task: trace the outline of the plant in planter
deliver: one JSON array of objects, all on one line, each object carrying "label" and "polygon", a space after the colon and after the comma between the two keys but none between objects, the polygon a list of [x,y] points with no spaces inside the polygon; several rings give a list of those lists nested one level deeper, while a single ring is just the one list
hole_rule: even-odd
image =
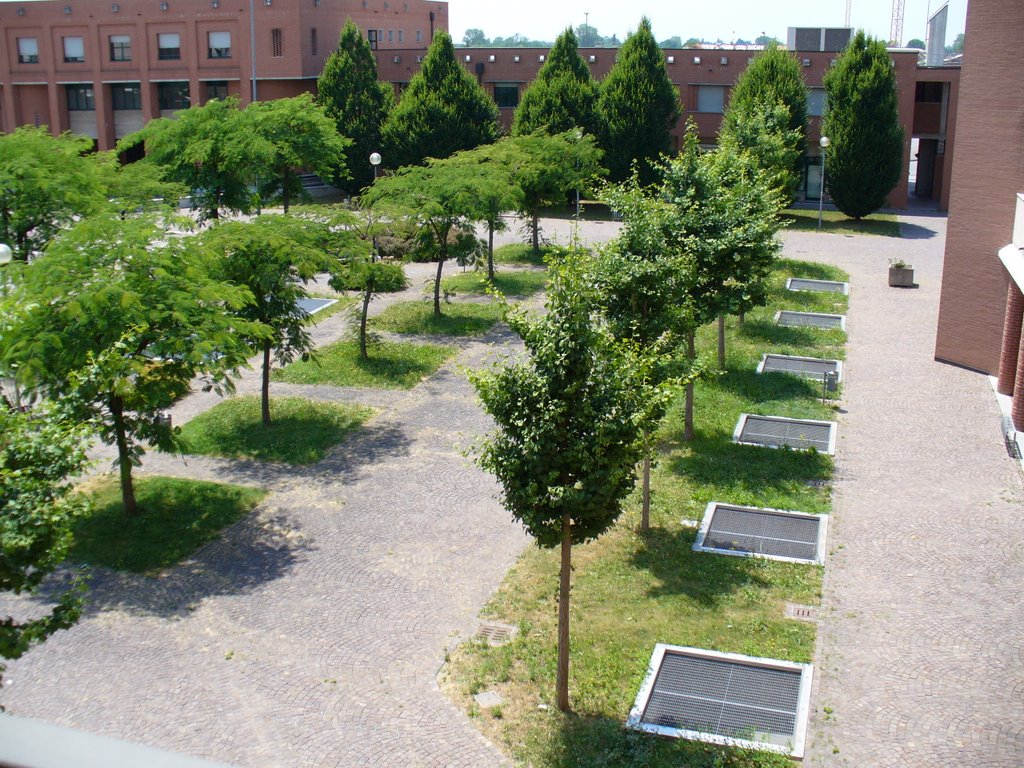
[{"label": "plant in planter", "polygon": [[890,259],[889,268],[888,285],[891,287],[915,287],[914,276],[914,269],[913,265],[909,265],[901,259]]}]

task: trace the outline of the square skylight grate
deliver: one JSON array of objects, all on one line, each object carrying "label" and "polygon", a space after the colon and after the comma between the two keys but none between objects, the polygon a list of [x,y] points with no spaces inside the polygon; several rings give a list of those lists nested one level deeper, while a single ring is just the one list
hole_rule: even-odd
[{"label": "square skylight grate", "polygon": [[798,563],[824,563],[828,516],[790,511],[729,505],[714,501],[709,503],[693,547],[693,551],[739,556],[753,556]]},{"label": "square skylight grate", "polygon": [[844,315],[804,312],[783,310],[776,313],[775,320],[778,325],[790,327],[813,327],[827,329],[836,329],[846,331],[846,319]]},{"label": "square skylight grate", "polygon": [[485,622],[480,625],[477,636],[484,640],[491,646],[500,646],[506,644],[512,640],[518,632],[517,627],[511,625],[495,622]]},{"label": "square skylight grate", "polygon": [[733,441],[738,443],[776,448],[783,446],[796,449],[808,449],[813,448],[823,453],[833,454],[835,449],[836,429],[836,422],[812,420],[801,420],[782,417],[741,414],[733,435]]},{"label": "square skylight grate", "polygon": [[842,380],[842,362],[838,360],[783,355],[777,354],[765,354],[757,368],[757,373],[776,372],[787,373],[805,378],[809,378],[821,381],[826,372],[835,371],[837,375],[837,382]]},{"label": "square skylight grate", "polygon": [[849,284],[845,282],[824,280],[820,280],[799,278],[787,278],[786,286],[788,290],[797,291],[829,292],[840,293],[846,296],[849,292]]},{"label": "square skylight grate", "polygon": [[299,308],[308,315],[313,315],[336,303],[336,299],[303,298],[299,299],[296,303]]},{"label": "square skylight grate", "polygon": [[765,749],[799,758],[803,757],[813,666],[806,664],[721,653],[700,649],[659,644],[655,648],[646,677],[627,720],[627,727],[658,735],[696,740],[718,744]]}]

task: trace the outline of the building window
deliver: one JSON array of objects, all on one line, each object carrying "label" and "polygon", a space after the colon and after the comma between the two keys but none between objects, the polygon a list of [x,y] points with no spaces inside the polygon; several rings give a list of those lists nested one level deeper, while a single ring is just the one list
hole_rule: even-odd
[{"label": "building window", "polygon": [[393,44],[394,40],[394,30],[393,30],[388,29],[388,42]]},{"label": "building window", "polygon": [[369,29],[367,32],[367,37],[369,45],[372,51],[378,49],[378,43],[377,30]]},{"label": "building window", "polygon": [[141,86],[137,83],[131,84],[115,84],[111,86],[111,98],[113,110],[141,110]]},{"label": "building window", "polygon": [[283,45],[282,28],[273,28],[271,31],[272,55],[274,57],[283,57]]},{"label": "building window", "polygon": [[228,98],[228,88],[227,81],[208,81],[206,84],[206,101],[217,100],[222,100]]},{"label": "building window", "polygon": [[166,82],[162,83],[158,83],[158,104],[161,111],[186,109],[190,106],[189,87],[188,82]]},{"label": "building window", "polygon": [[178,60],[181,58],[180,37],[179,33],[160,33],[158,36],[158,60]]},{"label": "building window", "polygon": [[416,33],[416,42],[421,44],[423,35],[422,30],[417,30]]},{"label": "building window", "polygon": [[113,35],[109,37],[110,51],[110,60],[116,62],[127,62],[132,60],[131,49],[131,40],[129,35]]},{"label": "building window", "polygon": [[95,111],[95,106],[94,91],[92,85],[66,85],[67,107],[69,111]]},{"label": "building window", "polygon": [[311,35],[311,52],[313,56],[318,55],[318,39],[317,30],[315,27],[310,29]]},{"label": "building window", "polygon": [[496,83],[494,86],[494,100],[499,108],[516,108],[519,103],[519,88],[518,84],[506,84]]},{"label": "building window", "polygon": [[723,113],[725,100],[725,86],[713,85],[701,85],[697,87],[697,106],[696,111],[702,113]]},{"label": "building window", "polygon": [[231,36],[230,32],[225,31],[221,32],[208,32],[208,58],[213,59],[220,59],[231,58]]},{"label": "building window", "polygon": [[398,42],[403,44],[404,40],[404,30],[398,30]]},{"label": "building window", "polygon": [[81,63],[85,61],[84,42],[83,37],[63,37],[64,63]]},{"label": "building window", "polygon": [[826,102],[826,92],[824,88],[809,88],[807,100],[807,112],[809,116],[814,116],[819,117],[823,114]]},{"label": "building window", "polygon": [[24,64],[34,64],[39,62],[37,40],[34,38],[17,38],[18,54],[18,62]]}]

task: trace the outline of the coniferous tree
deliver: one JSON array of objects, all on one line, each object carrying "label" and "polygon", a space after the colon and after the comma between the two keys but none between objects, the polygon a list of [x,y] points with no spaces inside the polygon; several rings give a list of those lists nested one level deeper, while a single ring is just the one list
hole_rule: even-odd
[{"label": "coniferous tree", "polygon": [[383,142],[386,148],[384,161],[390,167],[420,164],[428,157],[445,158],[458,151],[493,142],[498,136],[497,122],[498,110],[494,102],[466,69],[456,60],[454,47],[448,33],[438,32],[423,61],[421,71],[414,75],[396,107],[390,114],[383,128]]},{"label": "coniferous tree", "polygon": [[826,186],[837,207],[848,216],[858,220],[883,206],[888,194],[898,182],[903,168],[903,130],[899,123],[895,76],[892,61],[883,42],[868,37],[859,31],[824,77],[827,105],[821,132],[830,138],[831,144],[825,158]]},{"label": "coniferous tree", "polygon": [[[783,157],[789,160],[788,175],[783,189],[789,200],[793,198],[802,172],[806,139],[808,89],[804,81],[800,64],[793,55],[774,45],[770,46],[756,56],[736,80],[730,96],[729,105],[724,115],[720,136],[729,136],[738,140],[740,145],[753,152],[761,167],[771,172],[770,165]],[[783,140],[787,149],[785,153],[758,152],[750,145],[749,138],[751,134],[748,123],[752,115],[759,111],[763,113],[768,131]],[[781,124],[777,106],[781,103],[788,113],[786,122]]]},{"label": "coniferous tree", "polygon": [[578,128],[589,134],[596,134],[598,126],[597,110],[598,88],[587,65],[579,54],[577,38],[572,29],[566,29],[559,37],[550,51],[547,59],[534,80],[524,93],[513,120],[512,131],[513,136],[529,135],[539,130],[554,134]]},{"label": "coniferous tree", "polygon": [[331,53],[317,82],[318,94],[317,99],[337,125],[338,134],[353,141],[345,153],[345,162],[338,172],[347,169],[353,188],[361,189],[373,181],[373,171],[368,159],[371,153],[381,151],[381,129],[394,103],[394,91],[390,85],[379,82],[375,59],[367,41],[363,37],[358,27],[349,18],[341,33],[337,49]]},{"label": "coniferous tree", "polygon": [[603,122],[602,137],[606,164],[611,181],[622,181],[628,177],[633,163],[637,161],[640,183],[649,185],[656,177],[655,164],[659,156],[671,152],[670,132],[677,122],[680,112],[679,94],[668,77],[664,55],[653,36],[649,19],[644,16],[637,31],[630,36],[619,51],[618,59],[600,88],[599,111]]}]

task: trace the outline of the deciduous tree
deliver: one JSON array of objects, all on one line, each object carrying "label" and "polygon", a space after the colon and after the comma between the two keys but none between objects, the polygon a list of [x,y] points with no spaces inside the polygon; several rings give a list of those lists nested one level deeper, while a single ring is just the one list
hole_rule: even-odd
[{"label": "deciduous tree", "polygon": [[453,44],[447,32],[437,32],[418,73],[414,75],[383,127],[384,157],[390,167],[420,164],[427,158],[445,158],[457,151],[492,142],[497,138],[497,105],[464,67],[456,59]]},{"label": "deciduous tree", "polygon": [[250,104],[245,110],[246,123],[254,141],[262,144],[254,159],[262,157],[263,163],[254,168],[260,187],[261,197],[264,202],[280,200],[287,215],[292,201],[310,199],[301,182],[301,172],[310,171],[328,179],[332,176],[345,177],[345,152],[351,142],[338,134],[336,125],[308,92],[294,97]]},{"label": "deciduous tree", "polygon": [[394,103],[394,91],[391,85],[379,81],[375,58],[367,40],[350,18],[342,29],[337,48],[328,56],[317,82],[317,100],[335,122],[338,134],[353,141],[345,149],[344,166],[337,169],[333,178],[338,184],[343,181],[342,170],[347,171],[354,189],[362,189],[374,179],[369,159],[371,153],[380,151],[382,147],[381,129]]},{"label": "deciduous tree", "polygon": [[0,367],[17,371],[20,383],[31,391],[53,399],[75,398],[77,418],[92,421],[104,442],[116,445],[125,513],[131,516],[137,514],[131,471],[144,453],[144,442],[172,449],[175,435],[159,414],[188,392],[194,379],[202,375],[206,387],[222,391],[232,389],[231,377],[245,364],[249,349],[244,340],[260,334],[260,327],[231,315],[253,297],[244,289],[210,278],[208,254],[190,238],[167,236],[168,219],[145,216],[121,220],[115,215],[88,218],[50,243],[45,254],[24,268],[11,294],[14,316],[0,343]]},{"label": "deciduous tree", "polygon": [[889,193],[898,182],[903,171],[903,130],[899,122],[895,75],[892,61],[883,42],[868,37],[859,31],[825,74],[824,83],[827,96],[827,104],[822,124],[822,133],[830,138],[831,144],[825,156],[825,183],[834,203],[847,216],[859,219],[882,207]]},{"label": "deciduous tree", "polygon": [[569,599],[572,545],[596,538],[613,524],[635,482],[635,467],[644,452],[640,426],[648,420],[654,399],[646,386],[647,363],[615,340],[608,330],[595,321],[595,298],[584,277],[581,255],[576,252],[552,268],[544,316],[534,318],[515,308],[506,315],[509,325],[523,339],[529,357],[522,361],[471,373],[471,379],[486,409],[498,425],[494,434],[483,444],[478,460],[501,483],[503,503],[543,548],[561,548],[558,635],[557,704],[562,711],[569,710]]},{"label": "deciduous tree", "polygon": [[627,179],[635,162],[643,185],[652,183],[657,175],[655,166],[660,156],[671,151],[671,132],[680,114],[679,94],[668,76],[664,55],[653,36],[649,19],[644,16],[637,31],[629,36],[619,52],[615,63],[600,87],[599,111],[603,124],[601,144],[605,152],[604,161],[613,182]]}]

